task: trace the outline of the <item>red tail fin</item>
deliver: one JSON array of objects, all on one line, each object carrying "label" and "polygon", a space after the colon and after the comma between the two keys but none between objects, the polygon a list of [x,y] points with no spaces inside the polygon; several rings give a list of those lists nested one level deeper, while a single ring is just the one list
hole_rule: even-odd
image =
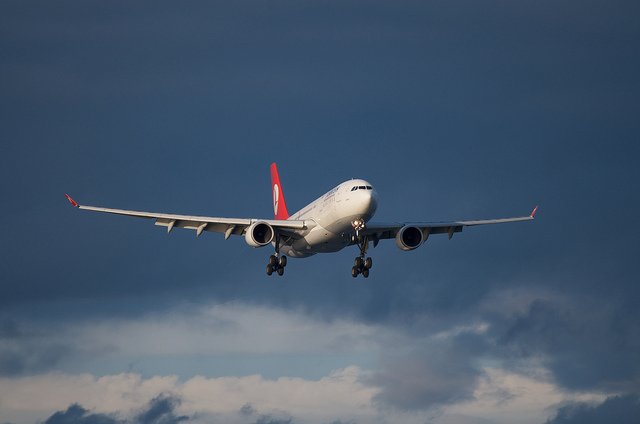
[{"label": "red tail fin", "polygon": [[270,166],[271,173],[272,191],[273,197],[274,217],[278,220],[285,220],[289,218],[283,193],[278,173],[276,164],[274,163]]}]

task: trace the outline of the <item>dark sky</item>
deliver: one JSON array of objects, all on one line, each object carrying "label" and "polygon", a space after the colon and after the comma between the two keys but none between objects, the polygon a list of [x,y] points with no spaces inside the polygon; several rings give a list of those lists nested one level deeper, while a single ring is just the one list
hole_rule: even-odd
[{"label": "dark sky", "polygon": [[[617,401],[629,415],[640,413],[640,294],[636,215],[640,207],[640,5],[630,1],[291,2],[274,0],[262,2],[36,2],[4,1],[0,6],[0,138],[4,144],[0,162],[3,233],[0,247],[0,422],[22,424],[70,419],[134,422],[163,399],[171,407],[161,419],[232,422],[397,422],[534,423],[553,422],[606,422]],[[269,165],[277,161],[289,211],[298,210],[344,180],[364,177],[380,194],[376,221],[431,221],[521,216],[540,206],[534,222],[468,228],[452,238],[434,235],[417,251],[401,252],[390,240],[369,251],[375,262],[368,280],[349,276],[356,249],[289,262],[285,277],[267,277],[264,271],[271,248],[251,249],[243,239],[177,229],[170,234],[150,221],[74,210],[64,198],[65,192],[87,205],[194,215],[263,218],[272,217]],[[230,390],[224,377],[253,388],[272,385],[273,399],[245,390],[228,402],[230,410],[207,405],[189,389],[204,380],[211,399]],[[304,383],[336,395],[335,380],[360,393],[363,405],[350,407],[290,386]],[[108,379],[135,379],[143,389],[112,389],[109,403],[97,401]],[[296,407],[285,401],[288,389],[302,396]],[[55,387],[67,387],[68,396],[60,396]]]}]

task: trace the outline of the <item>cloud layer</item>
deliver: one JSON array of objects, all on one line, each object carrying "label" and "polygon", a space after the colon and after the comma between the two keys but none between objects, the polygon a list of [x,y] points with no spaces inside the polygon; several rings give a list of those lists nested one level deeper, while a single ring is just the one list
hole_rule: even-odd
[{"label": "cloud layer", "polygon": [[[312,364],[320,358],[326,362],[333,354],[345,360],[368,361],[372,352],[379,358],[369,370],[354,365],[315,379],[290,376],[268,379],[260,375],[209,377],[197,374],[197,364],[191,371],[193,377],[183,381],[176,375],[147,377],[134,373],[101,376],[52,372],[23,377],[7,376],[0,381],[0,398],[5,406],[1,420],[15,424],[25,424],[58,413],[56,420],[76,416],[84,420],[103,418],[133,420],[144,406],[166,393],[182,402],[169,403],[176,417],[188,416],[193,421],[217,420],[233,423],[248,423],[270,415],[307,423],[366,421],[373,419],[407,423],[418,422],[436,413],[443,419],[460,415],[476,420],[496,420],[508,414],[523,423],[541,422],[549,417],[545,407],[568,402],[595,402],[605,400],[599,390],[571,394],[560,387],[553,367],[548,367],[544,357],[554,357],[549,353],[516,355],[493,339],[494,322],[488,321],[431,333],[399,332],[396,326],[360,324],[356,322],[315,319],[304,313],[228,304],[209,307],[187,308],[167,314],[155,314],[135,320],[113,320],[70,324],[49,335],[52,339],[85,340],[82,349],[95,352],[94,356],[71,355],[73,361],[85,361],[81,368],[100,370],[102,362],[140,358],[136,366],[156,372],[145,365],[161,358],[176,357],[190,363],[195,351],[211,362],[225,363],[225,356],[247,356],[261,362],[264,356],[295,352],[299,355],[312,354],[308,366],[317,368],[314,375],[325,367]],[[100,340],[110,340],[110,347],[99,354]],[[481,309],[493,313],[491,301]],[[347,360],[342,355],[344,348],[353,354]],[[510,321],[518,323],[520,314],[516,314]],[[511,306],[522,300],[512,297]],[[56,369],[64,364],[58,363],[49,368]],[[513,313],[502,310],[508,317]]]}]

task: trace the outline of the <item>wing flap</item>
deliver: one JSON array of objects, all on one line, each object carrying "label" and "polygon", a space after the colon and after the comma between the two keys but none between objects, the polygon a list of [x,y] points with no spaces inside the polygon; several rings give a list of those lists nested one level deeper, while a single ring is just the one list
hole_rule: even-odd
[{"label": "wing flap", "polygon": [[240,236],[243,232],[243,231],[248,225],[241,223],[233,222],[235,223],[212,222],[200,220],[175,219],[165,218],[157,218],[155,224],[158,226],[166,226],[168,231],[171,232],[173,228],[180,228],[203,231],[222,233],[226,233],[231,228],[233,234],[233,229],[238,229]]}]

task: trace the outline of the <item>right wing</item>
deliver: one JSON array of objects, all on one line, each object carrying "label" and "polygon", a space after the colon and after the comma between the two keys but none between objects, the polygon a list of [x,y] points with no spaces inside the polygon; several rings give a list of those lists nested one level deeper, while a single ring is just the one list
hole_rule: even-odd
[{"label": "right wing", "polygon": [[408,226],[419,228],[422,232],[425,241],[430,234],[447,234],[450,240],[454,233],[461,232],[463,227],[468,226],[513,222],[533,220],[538,207],[537,205],[532,213],[527,216],[508,218],[493,219],[466,221],[438,222],[399,223],[367,223],[365,228],[360,232],[372,238],[375,247],[380,239],[390,239],[395,238],[397,234],[403,227]]},{"label": "right wing", "polygon": [[307,222],[302,220],[272,220],[212,217],[179,215],[171,214],[144,212],[80,205],[67,195],[65,195],[72,205],[81,209],[148,219],[155,219],[155,225],[166,226],[169,233],[175,227],[190,229],[196,230],[196,236],[200,236],[203,231],[223,233],[226,241],[232,234],[244,236],[248,227],[257,222],[263,222],[271,225],[276,232],[287,237],[297,238],[301,238],[301,232],[307,228]]}]

